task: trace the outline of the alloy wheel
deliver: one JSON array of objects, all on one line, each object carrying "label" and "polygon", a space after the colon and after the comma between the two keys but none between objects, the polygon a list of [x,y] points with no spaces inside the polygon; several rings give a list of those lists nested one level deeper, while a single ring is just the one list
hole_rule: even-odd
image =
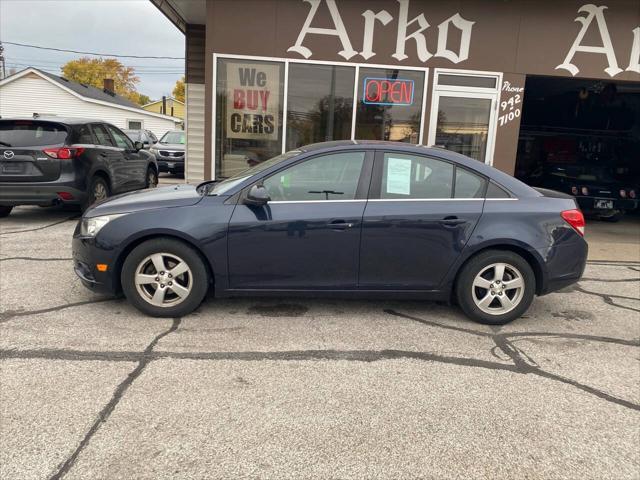
[{"label": "alloy wheel", "polygon": [[485,313],[492,315],[502,315],[512,310],[518,306],[523,297],[525,286],[523,277],[520,271],[512,265],[505,263],[494,263],[483,268],[475,277],[472,286],[472,297],[475,304],[479,309]]},{"label": "alloy wheel", "polygon": [[147,182],[148,188],[156,188],[158,184],[158,178],[155,173],[154,171],[150,170],[148,172],[147,178]]},{"label": "alloy wheel", "polygon": [[146,301],[152,305],[159,307],[168,307],[178,305],[187,298],[192,288],[193,276],[189,267],[185,261],[176,255],[167,253],[156,253],[145,258],[137,265],[134,281],[138,294]]},{"label": "alloy wheel", "polygon": [[107,198],[107,190],[105,186],[102,182],[96,182],[94,186],[93,193],[94,199],[97,201],[102,200]]}]

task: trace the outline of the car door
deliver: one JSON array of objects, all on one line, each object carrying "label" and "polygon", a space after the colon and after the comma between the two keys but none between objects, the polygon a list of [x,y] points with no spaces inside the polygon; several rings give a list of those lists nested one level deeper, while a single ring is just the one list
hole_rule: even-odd
[{"label": "car door", "polygon": [[111,193],[113,194],[125,191],[125,184],[126,178],[123,173],[124,160],[125,160],[123,151],[117,145],[104,124],[95,123],[91,125],[91,129],[99,145],[99,149],[97,153],[97,161],[104,165],[105,169],[110,172],[111,180]]},{"label": "car door", "polygon": [[229,284],[232,289],[329,289],[339,290],[353,288],[357,286],[358,258],[362,216],[364,211],[373,157],[365,151],[343,151],[320,155],[300,161],[260,180],[269,193],[271,199],[265,206],[251,206],[239,202],[231,217],[228,233],[228,252]]},{"label": "car door", "polygon": [[359,285],[360,289],[391,289],[430,290],[437,289],[449,269],[464,248],[482,212],[487,181],[484,177],[440,159],[419,155],[379,151],[376,156],[370,196],[363,217],[363,227],[360,258]]},{"label": "car door", "polygon": [[123,177],[123,185],[126,190],[132,190],[145,188],[146,182],[147,160],[143,153],[135,149],[133,142],[122,131],[111,125],[107,124],[106,126],[114,140],[117,146],[122,152],[124,158],[124,162],[122,162],[120,170]]}]

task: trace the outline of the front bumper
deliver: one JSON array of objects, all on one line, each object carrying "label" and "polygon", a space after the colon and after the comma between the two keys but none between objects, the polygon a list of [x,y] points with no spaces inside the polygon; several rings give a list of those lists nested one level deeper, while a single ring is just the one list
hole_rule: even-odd
[{"label": "front bumper", "polygon": [[184,159],[174,160],[164,160],[157,159],[158,168],[159,172],[167,172],[176,174],[177,173],[184,173]]},{"label": "front bumper", "polygon": [[[115,260],[116,258],[114,254],[96,247],[94,237],[83,237],[79,235],[79,223],[72,241],[72,252],[74,271],[81,281],[83,285],[93,291],[106,294],[114,295],[118,293],[119,289],[119,284],[114,273],[116,270]],[[103,272],[97,271],[96,264],[105,264],[108,266],[107,271]]]},{"label": "front bumper", "polygon": [[[81,205],[87,197],[87,192],[79,189],[74,182],[62,182],[40,183],[35,182],[13,183],[8,183],[2,182],[0,185],[0,206],[36,205],[43,206],[49,206],[57,204]],[[71,194],[73,198],[69,200],[63,200],[59,193]]]}]

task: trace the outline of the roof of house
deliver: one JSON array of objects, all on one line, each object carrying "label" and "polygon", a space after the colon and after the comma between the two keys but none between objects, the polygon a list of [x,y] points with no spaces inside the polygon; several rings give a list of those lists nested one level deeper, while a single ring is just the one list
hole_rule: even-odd
[{"label": "roof of house", "polygon": [[[171,101],[184,105],[184,102],[181,101],[173,97],[166,97],[166,101]],[[142,108],[162,102],[162,98],[158,100],[152,101],[144,105],[142,105]]]},{"label": "roof of house", "polygon": [[56,75],[34,68],[36,70],[40,73],[46,76],[52,80],[74,91],[84,97],[90,98],[123,106],[140,108],[140,106],[126,98],[106,90],[72,81],[60,76]]}]

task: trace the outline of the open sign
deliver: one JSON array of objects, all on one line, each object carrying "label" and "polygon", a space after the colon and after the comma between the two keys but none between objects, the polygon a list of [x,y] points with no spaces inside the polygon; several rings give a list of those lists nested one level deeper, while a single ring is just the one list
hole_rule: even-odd
[{"label": "open sign", "polygon": [[372,78],[368,77],[364,79],[363,100],[364,104],[387,105],[410,105],[413,103],[414,89],[414,80],[404,79]]}]

